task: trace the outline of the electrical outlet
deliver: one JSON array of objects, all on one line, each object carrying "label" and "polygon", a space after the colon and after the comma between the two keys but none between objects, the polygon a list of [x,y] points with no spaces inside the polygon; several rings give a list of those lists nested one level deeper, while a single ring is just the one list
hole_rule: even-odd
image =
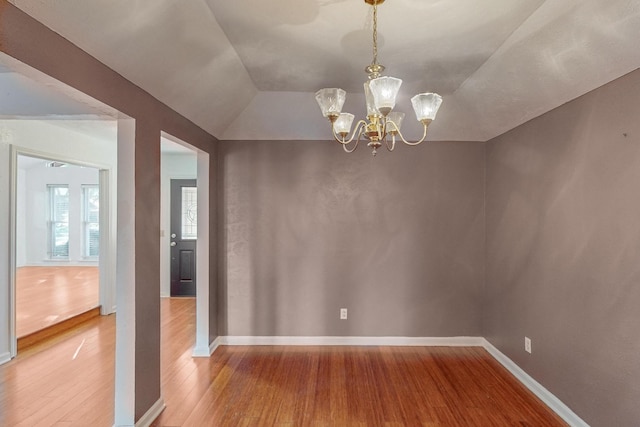
[{"label": "electrical outlet", "polygon": [[340,319],[344,320],[348,318],[348,315],[347,308],[341,308],[340,311]]},{"label": "electrical outlet", "polygon": [[527,337],[525,337],[525,351],[530,354],[531,354],[532,351],[531,346],[531,339]]}]

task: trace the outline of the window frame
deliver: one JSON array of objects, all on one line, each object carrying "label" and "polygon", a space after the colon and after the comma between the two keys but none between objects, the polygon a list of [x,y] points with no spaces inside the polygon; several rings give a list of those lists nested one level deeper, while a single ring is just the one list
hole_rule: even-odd
[{"label": "window frame", "polygon": [[[47,254],[49,260],[70,260],[70,254],[69,246],[70,238],[70,192],[69,185],[65,184],[47,184],[47,188],[49,205],[48,219],[47,223],[48,227],[48,249]],[[67,242],[66,255],[57,255],[57,249],[56,241],[58,236],[56,232],[57,226],[59,224],[66,224],[67,232]],[[56,208],[58,201],[56,200],[59,196],[55,191],[63,188],[67,190],[66,199],[67,197],[66,220],[61,220],[56,216],[57,211]]]},{"label": "window frame", "polygon": [[[99,239],[100,219],[100,209],[98,205],[97,216],[94,221],[90,221],[91,208],[90,210],[89,202],[90,198],[89,191],[93,190],[97,190],[97,199],[99,204],[100,200],[100,188],[98,184],[81,184],[82,220],[82,258],[86,260],[99,260],[99,251],[100,243]],[[95,224],[98,230],[97,253],[94,255],[91,254],[91,225]]]}]

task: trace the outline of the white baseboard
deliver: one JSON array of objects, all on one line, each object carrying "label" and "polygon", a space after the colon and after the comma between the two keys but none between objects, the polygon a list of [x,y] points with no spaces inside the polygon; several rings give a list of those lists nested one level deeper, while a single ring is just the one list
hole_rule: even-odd
[{"label": "white baseboard", "polygon": [[571,426],[576,427],[589,427],[589,425],[585,422],[558,398],[529,375],[510,359],[484,338],[484,348],[502,365],[509,371],[525,386],[566,422]]},{"label": "white baseboard", "polygon": [[192,354],[193,357],[210,357],[213,353],[220,345],[220,336],[207,346],[195,347]]},{"label": "white baseboard", "polygon": [[283,345],[302,346],[306,345],[313,346],[450,346],[484,346],[485,339],[481,337],[364,337],[306,336],[223,336],[218,338],[219,342],[218,345]]},{"label": "white baseboard", "polygon": [[1,365],[10,361],[11,360],[11,356],[9,352],[4,353],[0,354],[0,365]]},{"label": "white baseboard", "polygon": [[135,427],[149,427],[161,413],[165,409],[165,405],[164,401],[161,396],[144,415],[135,423]]},{"label": "white baseboard", "polygon": [[115,306],[112,306],[110,310],[106,307],[105,306],[101,306],[101,313],[99,313],[103,316],[107,316],[115,313]]},{"label": "white baseboard", "polygon": [[209,354],[212,355],[217,349],[221,344],[221,337],[218,337],[210,344],[209,349]]},{"label": "white baseboard", "polygon": [[192,357],[197,358],[206,358],[210,356],[211,355],[210,348],[209,346],[204,347],[200,346],[201,347],[194,347],[192,353]]},{"label": "white baseboard", "polygon": [[53,266],[72,267],[99,267],[99,262],[94,260],[73,260],[75,261],[62,260],[48,259],[41,262],[28,263],[30,264],[18,266],[16,268],[27,267],[49,267]]}]

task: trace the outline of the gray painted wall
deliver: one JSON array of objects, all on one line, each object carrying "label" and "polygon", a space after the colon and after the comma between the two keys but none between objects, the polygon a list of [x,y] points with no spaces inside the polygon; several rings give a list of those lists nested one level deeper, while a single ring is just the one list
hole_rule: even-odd
[{"label": "gray painted wall", "polygon": [[[220,335],[306,336],[481,336],[481,306],[478,302],[483,292],[484,256],[484,145],[477,143],[429,142],[417,147],[399,146],[394,153],[382,152],[374,159],[366,146],[349,156],[334,142],[291,142],[233,142],[220,144],[221,218],[221,282]],[[341,307],[349,308],[349,320],[338,320]]]},{"label": "gray painted wall", "polygon": [[[593,426],[638,426],[640,417],[640,223],[640,71],[636,71],[534,120],[490,142],[487,147],[487,289],[485,311],[485,337]],[[532,355],[524,353],[524,335],[532,339]]]}]

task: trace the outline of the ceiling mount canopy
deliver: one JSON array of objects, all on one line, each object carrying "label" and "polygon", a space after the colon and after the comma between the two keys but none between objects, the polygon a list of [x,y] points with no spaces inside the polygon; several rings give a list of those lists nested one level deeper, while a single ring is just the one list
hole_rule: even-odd
[{"label": "ceiling mount canopy", "polygon": [[386,67],[378,63],[377,28],[377,6],[385,2],[383,0],[363,0],[373,7],[373,23],[372,28],[373,54],[372,63],[364,68],[369,78],[364,84],[364,89],[367,112],[367,119],[358,121],[352,134],[348,138],[355,115],[348,113],[342,113],[342,108],[346,98],[346,92],[338,88],[327,88],[319,90],[316,94],[316,99],[322,111],[323,116],[329,119],[332,124],[332,131],[334,139],[343,146],[344,150],[349,153],[355,151],[362,137],[366,138],[374,156],[379,148],[384,144],[389,152],[394,150],[397,136],[407,145],[418,145],[426,139],[428,126],[435,118],[442,101],[442,97],[435,93],[421,93],[413,97],[411,101],[418,121],[422,123],[424,131],[421,139],[414,142],[407,141],[399,131],[404,117],[404,113],[393,111],[402,80],[397,78],[382,75]]}]

